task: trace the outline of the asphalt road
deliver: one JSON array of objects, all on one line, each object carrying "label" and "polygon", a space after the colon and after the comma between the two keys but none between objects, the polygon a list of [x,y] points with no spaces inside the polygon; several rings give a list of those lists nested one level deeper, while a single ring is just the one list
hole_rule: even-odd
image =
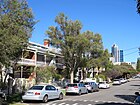
[{"label": "asphalt road", "polygon": [[112,86],[108,89],[100,89],[99,92],[95,92],[87,94],[84,94],[80,96],[76,95],[69,95],[65,96],[63,100],[51,100],[47,103],[35,102],[29,102],[26,104],[33,105],[133,105],[134,100],[136,97],[134,93],[135,93],[135,92],[140,90],[140,79],[131,79],[133,80],[129,80],[131,81],[124,84],[117,86],[119,85],[115,86]]}]

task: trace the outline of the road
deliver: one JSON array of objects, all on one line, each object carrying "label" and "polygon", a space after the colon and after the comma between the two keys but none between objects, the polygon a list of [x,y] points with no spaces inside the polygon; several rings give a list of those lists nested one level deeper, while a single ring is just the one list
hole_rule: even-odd
[{"label": "road", "polygon": [[76,95],[71,95],[65,96],[63,100],[51,100],[47,103],[34,102],[30,102],[29,104],[29,102],[26,104],[33,105],[133,105],[133,102],[135,98],[136,97],[134,93],[135,93],[135,92],[140,90],[140,79],[132,79],[131,81],[121,85],[117,86],[112,86],[108,89],[100,89],[99,92],[95,92],[87,94],[84,94],[80,96]]}]

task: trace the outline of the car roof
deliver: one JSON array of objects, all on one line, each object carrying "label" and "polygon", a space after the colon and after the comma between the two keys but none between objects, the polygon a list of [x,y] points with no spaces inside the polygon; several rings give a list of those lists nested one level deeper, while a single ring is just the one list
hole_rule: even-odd
[{"label": "car roof", "polygon": [[[41,84],[33,85],[35,86],[45,86],[50,85],[52,84],[45,83]],[[53,86],[54,85],[52,85],[52,86]]]}]

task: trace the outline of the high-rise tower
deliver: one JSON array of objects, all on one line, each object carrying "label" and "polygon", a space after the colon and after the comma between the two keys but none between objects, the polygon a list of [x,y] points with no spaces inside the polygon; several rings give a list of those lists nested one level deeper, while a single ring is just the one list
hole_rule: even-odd
[{"label": "high-rise tower", "polygon": [[120,50],[120,62],[124,62],[123,51],[124,50]]},{"label": "high-rise tower", "polygon": [[119,57],[120,59],[120,55],[118,46],[115,44],[113,44],[112,48],[112,52],[111,52],[113,57],[115,58],[115,62],[119,62],[120,61]]}]

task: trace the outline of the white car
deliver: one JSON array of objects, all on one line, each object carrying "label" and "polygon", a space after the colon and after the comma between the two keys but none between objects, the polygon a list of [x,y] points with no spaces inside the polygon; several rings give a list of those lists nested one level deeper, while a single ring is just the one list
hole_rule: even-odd
[{"label": "white car", "polygon": [[126,79],[122,78],[120,78],[121,83],[126,83],[128,81]]},{"label": "white car", "polygon": [[46,85],[44,84],[40,85],[36,85],[31,87],[25,94],[25,95],[22,96],[22,98],[23,102],[27,100],[41,100],[45,103],[50,99],[58,99],[56,98],[61,99],[63,99],[63,92],[62,94],[61,90],[57,89],[55,86],[47,84]]},{"label": "white car", "polygon": [[121,85],[121,83],[120,79],[114,79],[113,81],[113,85]]},{"label": "white car", "polygon": [[72,84],[68,84],[66,87],[66,94],[71,93],[75,93],[81,95],[83,93],[88,93],[88,89],[86,87],[83,83],[74,83]]},{"label": "white car", "polygon": [[110,88],[110,84],[105,81],[101,82],[99,82],[99,88],[105,89]]}]

